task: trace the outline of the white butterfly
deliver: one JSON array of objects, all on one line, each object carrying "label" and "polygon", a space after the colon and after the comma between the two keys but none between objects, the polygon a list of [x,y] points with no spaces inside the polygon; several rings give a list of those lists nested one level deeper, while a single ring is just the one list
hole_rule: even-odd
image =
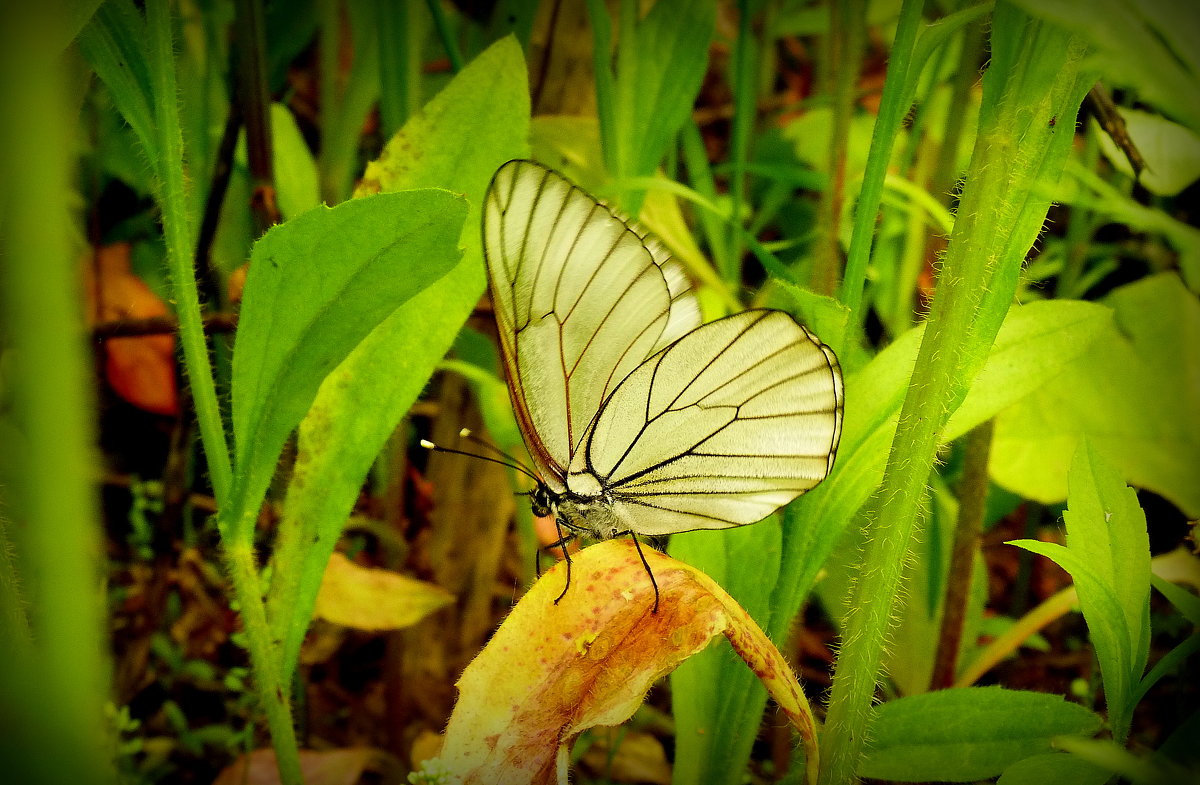
[{"label": "white butterfly", "polygon": [[844,395],[840,367],[834,352],[782,310],[751,310],[701,325],[699,308],[683,270],[654,238],[638,232],[566,178],[534,162],[514,159],[496,171],[485,198],[483,236],[489,283],[513,407],[539,480],[530,495],[535,515],[553,514],[561,530],[601,539],[625,535],[654,535],[737,526],[759,521],[824,479],[832,467],[840,435]]}]

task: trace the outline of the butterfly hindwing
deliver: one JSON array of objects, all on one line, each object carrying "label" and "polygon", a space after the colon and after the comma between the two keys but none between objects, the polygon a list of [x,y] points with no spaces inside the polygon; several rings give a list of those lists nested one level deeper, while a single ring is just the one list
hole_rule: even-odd
[{"label": "butterfly hindwing", "polygon": [[615,514],[635,533],[653,535],[704,528],[721,528],[756,522],[821,481],[829,473],[840,434],[843,398],[840,369],[832,352],[784,312],[759,310],[741,313],[700,327],[642,364],[623,381],[601,410],[587,447],[586,466],[611,493]]}]

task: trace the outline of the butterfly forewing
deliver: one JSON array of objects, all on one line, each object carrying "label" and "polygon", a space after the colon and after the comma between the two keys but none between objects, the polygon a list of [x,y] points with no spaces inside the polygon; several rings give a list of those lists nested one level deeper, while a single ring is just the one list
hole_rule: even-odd
[{"label": "butterfly forewing", "polygon": [[513,404],[537,469],[553,491],[561,492],[574,455],[582,459],[582,447],[603,402],[619,383],[655,351],[699,325],[699,311],[678,266],[594,199],[556,173],[529,161],[512,161],[501,168],[494,177],[485,202],[484,245],[490,285]]}]

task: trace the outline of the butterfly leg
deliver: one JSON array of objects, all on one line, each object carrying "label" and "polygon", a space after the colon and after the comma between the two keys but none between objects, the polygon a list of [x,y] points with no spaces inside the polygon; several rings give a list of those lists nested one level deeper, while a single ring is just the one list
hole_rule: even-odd
[{"label": "butterfly leg", "polygon": [[655,599],[652,611],[653,614],[657,614],[659,606],[659,590],[656,580],[643,552],[639,541],[636,535],[632,532],[627,532],[630,536],[634,543],[635,547],[654,589],[655,595]]},{"label": "butterfly leg", "polygon": [[558,541],[548,546],[549,548],[559,547],[566,563],[566,582],[562,591],[554,601],[556,606],[565,595],[569,588],[571,580],[572,561],[567,546],[577,536],[574,532],[568,533],[564,533],[563,526],[561,520],[556,517],[556,525],[560,537]]}]

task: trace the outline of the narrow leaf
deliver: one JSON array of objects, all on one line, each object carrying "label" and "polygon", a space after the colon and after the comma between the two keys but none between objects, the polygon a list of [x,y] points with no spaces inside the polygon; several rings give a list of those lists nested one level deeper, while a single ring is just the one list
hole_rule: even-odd
[{"label": "narrow leaf", "polygon": [[1064,513],[1068,535],[1067,547],[1021,540],[1014,544],[1049,557],[1072,574],[1101,668],[1110,721],[1115,739],[1124,741],[1133,712],[1133,694],[1147,662],[1150,629],[1149,622],[1150,556],[1145,517],[1132,490],[1126,487],[1116,472],[1084,441],[1077,452],[1070,475],[1069,509]]}]

